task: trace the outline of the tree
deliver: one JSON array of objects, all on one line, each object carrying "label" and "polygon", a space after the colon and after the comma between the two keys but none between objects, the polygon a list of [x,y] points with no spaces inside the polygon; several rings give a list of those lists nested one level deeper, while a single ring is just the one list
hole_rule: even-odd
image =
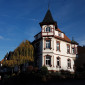
[{"label": "tree", "polygon": [[16,65],[20,65],[25,63],[29,61],[30,63],[30,61],[33,62],[34,60],[34,48],[32,44],[27,40],[25,41],[24,41],[12,52],[7,53],[5,57],[6,58],[8,59],[4,61],[3,64],[5,66],[12,67]]}]

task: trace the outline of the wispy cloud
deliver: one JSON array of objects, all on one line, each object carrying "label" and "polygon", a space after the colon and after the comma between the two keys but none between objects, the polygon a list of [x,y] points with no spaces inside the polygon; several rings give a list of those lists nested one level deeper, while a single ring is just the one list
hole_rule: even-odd
[{"label": "wispy cloud", "polygon": [[4,37],[2,36],[0,36],[0,40],[4,39]]},{"label": "wispy cloud", "polygon": [[0,40],[11,40],[8,38],[4,38],[4,37],[0,35]]},{"label": "wispy cloud", "polygon": [[85,40],[81,40],[83,41],[80,41],[80,45],[85,45]]},{"label": "wispy cloud", "polygon": [[37,19],[27,19],[29,20],[36,21],[40,21]]},{"label": "wispy cloud", "polygon": [[[32,18],[28,18],[22,17],[18,17],[18,19],[21,19],[33,21],[40,21],[38,19]],[[17,19],[17,18],[16,17],[16,19]]]}]

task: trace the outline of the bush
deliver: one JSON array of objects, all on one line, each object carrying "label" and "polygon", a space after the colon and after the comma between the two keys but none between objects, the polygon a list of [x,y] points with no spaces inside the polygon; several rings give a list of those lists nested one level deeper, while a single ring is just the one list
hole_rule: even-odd
[{"label": "bush", "polygon": [[62,78],[61,74],[59,73],[61,72],[53,72],[55,73],[50,73],[47,77],[47,79],[52,81],[56,81]]},{"label": "bush", "polygon": [[40,70],[40,73],[43,75],[47,75],[48,74],[48,70],[46,66],[42,66]]},{"label": "bush", "polygon": [[71,74],[70,71],[66,70],[61,70],[60,72],[63,78],[71,78]]},{"label": "bush", "polygon": [[28,66],[27,68],[27,72],[32,72],[33,70],[33,66]]}]

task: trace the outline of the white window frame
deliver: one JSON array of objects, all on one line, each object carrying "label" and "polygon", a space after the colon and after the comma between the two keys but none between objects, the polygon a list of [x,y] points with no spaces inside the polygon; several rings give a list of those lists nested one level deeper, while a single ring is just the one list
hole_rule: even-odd
[{"label": "white window frame", "polygon": [[61,33],[59,32],[58,31],[58,36],[61,37]]},{"label": "white window frame", "polygon": [[[57,42],[57,46],[56,49],[57,49],[57,51],[60,51],[60,42]],[[57,49],[58,48],[58,49]]]},{"label": "white window frame", "polygon": [[70,45],[67,45],[67,53],[70,54]]},{"label": "white window frame", "polygon": [[50,27],[46,27],[46,32],[51,32],[51,28]]},{"label": "white window frame", "polygon": [[[60,67],[60,57],[57,57],[57,67]],[[58,66],[58,64],[59,64],[59,65]]]},{"label": "white window frame", "polygon": [[[49,49],[51,48],[51,40],[46,40],[46,48]],[[49,41],[49,42],[48,43],[48,41]]]},{"label": "white window frame", "polygon": [[[51,56],[47,55],[46,58],[46,66],[51,66]],[[50,65],[49,63],[50,61]],[[50,58],[47,58],[48,57]]]},{"label": "white window frame", "polygon": [[72,48],[72,54],[75,54],[75,48]]},{"label": "white window frame", "polygon": [[70,70],[71,66],[71,60],[69,58],[67,61],[67,68],[69,68]]}]

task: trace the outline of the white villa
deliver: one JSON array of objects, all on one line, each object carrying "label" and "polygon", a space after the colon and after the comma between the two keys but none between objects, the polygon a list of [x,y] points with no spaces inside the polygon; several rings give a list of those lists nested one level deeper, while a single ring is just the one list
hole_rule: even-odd
[{"label": "white villa", "polygon": [[74,72],[74,60],[76,59],[77,53],[77,49],[78,43],[73,40],[71,41],[65,34],[65,33],[60,30],[57,25],[57,22],[54,21],[52,16],[50,10],[48,9],[46,14],[42,22],[40,22],[41,30],[42,31],[34,36],[35,38],[34,43],[33,41],[36,50],[37,64],[39,67],[39,68],[43,66],[47,66],[48,70],[51,71],[58,71],[62,69],[64,70],[68,70],[72,72]]}]

